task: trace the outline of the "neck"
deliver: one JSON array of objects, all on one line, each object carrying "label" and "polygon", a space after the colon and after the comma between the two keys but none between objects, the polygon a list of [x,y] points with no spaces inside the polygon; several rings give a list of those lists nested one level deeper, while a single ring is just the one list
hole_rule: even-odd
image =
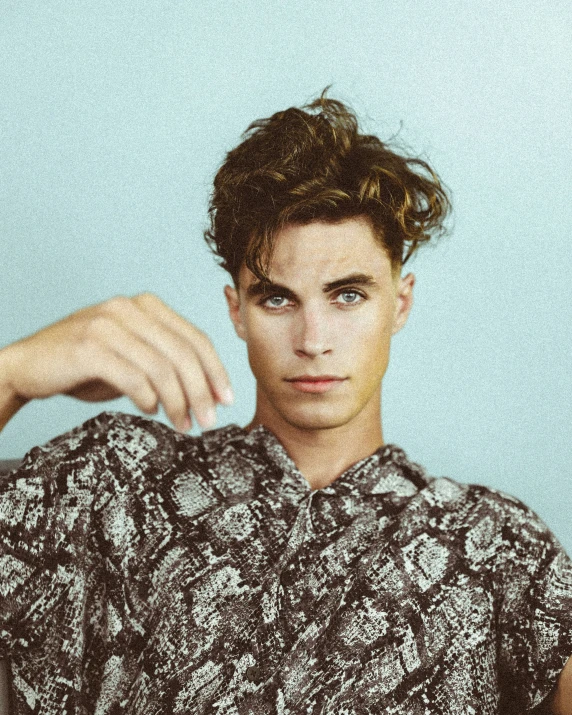
[{"label": "neck", "polygon": [[257,408],[254,418],[246,428],[247,432],[261,424],[276,436],[313,490],[322,488],[332,483],[352,465],[369,456],[384,444],[382,430],[380,397],[378,396],[357,415],[344,424],[323,428],[306,428],[302,425],[288,420],[270,409],[265,409],[264,402],[257,399]]}]

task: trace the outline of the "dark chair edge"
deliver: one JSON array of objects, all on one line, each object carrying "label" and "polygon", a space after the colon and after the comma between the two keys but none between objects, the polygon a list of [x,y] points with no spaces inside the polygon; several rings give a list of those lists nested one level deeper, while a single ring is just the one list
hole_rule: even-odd
[{"label": "dark chair edge", "polygon": [[21,463],[23,459],[12,459],[10,460],[0,460],[0,474],[9,472],[18,467]]}]

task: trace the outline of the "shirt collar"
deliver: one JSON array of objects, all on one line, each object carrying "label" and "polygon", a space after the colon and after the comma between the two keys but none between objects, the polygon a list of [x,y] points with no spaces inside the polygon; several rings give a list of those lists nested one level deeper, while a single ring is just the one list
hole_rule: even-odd
[{"label": "shirt collar", "polygon": [[223,442],[234,442],[236,447],[244,447],[246,453],[269,464],[275,468],[260,478],[266,487],[273,489],[279,488],[284,494],[296,500],[313,492],[319,492],[326,495],[351,496],[359,497],[389,494],[393,497],[409,498],[427,485],[430,479],[422,466],[409,460],[403,449],[392,443],[383,445],[370,455],[360,460],[348,468],[331,484],[319,490],[313,490],[279,440],[269,429],[262,425],[258,425],[249,432],[237,425],[233,424],[210,433],[218,433],[217,437],[224,437]]}]

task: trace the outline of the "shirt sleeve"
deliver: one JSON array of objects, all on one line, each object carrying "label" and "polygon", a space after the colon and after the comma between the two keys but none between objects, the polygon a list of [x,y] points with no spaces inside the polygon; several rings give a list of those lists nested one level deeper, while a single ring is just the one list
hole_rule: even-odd
[{"label": "shirt sleeve", "polygon": [[498,613],[499,624],[499,682],[501,690],[501,712],[510,715],[514,713],[548,713],[547,704],[565,664],[572,655],[572,562],[554,535],[534,512],[517,500],[507,497],[509,517],[502,531],[501,538],[505,548],[503,562],[497,573],[500,605]]},{"label": "shirt sleeve", "polygon": [[100,435],[104,431],[107,414],[103,414],[39,447],[30,450],[18,468],[0,478],[0,657],[30,650],[46,640],[47,630],[57,628],[63,648],[82,618],[82,599],[78,596],[85,591],[86,574],[90,573],[88,541],[92,517],[96,480],[101,473],[100,456]]},{"label": "shirt sleeve", "polygon": [[18,712],[43,712],[46,704],[58,703],[57,713],[77,712],[78,703],[93,705],[101,696],[112,712],[126,696],[140,669],[139,656],[148,640],[147,626],[155,593],[149,563],[170,540],[171,526],[166,520],[162,492],[163,478],[176,462],[181,442],[187,439],[159,422],[117,412],[104,412],[68,432],[29,452],[20,467],[0,479],[0,658],[8,655]]}]

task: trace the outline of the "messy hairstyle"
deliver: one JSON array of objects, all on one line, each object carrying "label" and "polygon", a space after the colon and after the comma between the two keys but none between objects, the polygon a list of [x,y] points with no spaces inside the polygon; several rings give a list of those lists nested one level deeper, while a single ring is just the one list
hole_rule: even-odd
[{"label": "messy hairstyle", "polygon": [[375,136],[360,133],[356,115],[342,102],[326,97],[327,87],[319,98],[301,108],[293,107],[253,122],[244,133],[242,142],[228,153],[216,175],[209,207],[210,228],[204,234],[208,244],[238,286],[238,274],[243,263],[262,281],[267,281],[275,235],[288,223],[304,224],[316,220],[334,222],[357,216],[368,217],[376,235],[389,256],[393,272],[400,269],[421,244],[445,231],[443,222],[450,209],[449,198],[438,176],[424,160],[401,155]]}]

